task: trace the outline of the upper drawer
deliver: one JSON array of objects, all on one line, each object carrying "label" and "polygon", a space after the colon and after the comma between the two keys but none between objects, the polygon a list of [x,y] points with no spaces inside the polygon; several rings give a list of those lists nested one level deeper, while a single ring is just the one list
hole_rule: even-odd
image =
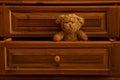
[{"label": "upper drawer", "polygon": [[119,36],[120,39],[120,5],[118,8],[118,13],[117,17],[118,15],[118,20],[115,22],[117,22],[119,27],[118,30],[119,34],[118,32]]},{"label": "upper drawer", "polygon": [[60,27],[57,25],[56,25],[55,21],[58,16],[62,14],[69,13],[74,13],[78,15],[78,16],[82,16],[85,20],[85,23],[82,28],[88,35],[90,37],[111,37],[116,36],[114,33],[117,26],[116,25],[116,8],[112,7],[92,6],[7,6],[6,9],[6,19],[7,23],[5,27],[6,27],[6,34],[9,38],[9,36],[16,37],[14,36],[21,37],[49,37],[53,36],[56,32],[60,30]]},{"label": "upper drawer", "polygon": [[9,72],[7,73],[16,73],[21,74],[19,73],[36,74],[74,74],[91,75],[104,75],[109,73],[110,71],[110,57],[109,57],[111,54],[111,46],[110,42],[70,42],[61,42],[57,43],[53,42],[20,42],[12,41],[14,42],[6,43],[6,52],[5,56],[6,62],[5,70]]},{"label": "upper drawer", "polygon": [[1,6],[0,8],[0,37],[4,36],[3,35],[4,30],[2,29],[4,28],[3,25],[4,21],[3,23],[3,10]]}]

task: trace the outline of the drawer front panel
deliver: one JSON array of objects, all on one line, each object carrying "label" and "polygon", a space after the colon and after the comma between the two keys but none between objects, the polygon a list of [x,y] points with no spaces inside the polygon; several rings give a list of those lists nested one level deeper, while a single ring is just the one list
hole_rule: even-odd
[{"label": "drawer front panel", "polygon": [[4,24],[3,19],[3,11],[1,6],[0,8],[0,37],[4,36],[3,35],[3,30],[4,32],[3,27],[3,22]]},{"label": "drawer front panel", "polygon": [[4,56],[3,58],[4,54],[4,46],[3,41],[0,41],[0,74],[2,74],[4,67]]},{"label": "drawer front panel", "polygon": [[13,7],[9,6],[6,10],[8,14],[5,15],[9,16],[7,18],[8,21],[9,19],[9,25],[6,26],[9,33],[7,34],[10,36],[22,36],[22,35],[26,36],[30,37],[28,36],[38,37],[42,36],[47,37],[52,36],[58,31],[60,31],[60,27],[57,25],[56,25],[55,21],[58,16],[62,14],[69,13],[74,13],[78,15],[78,16],[82,16],[85,20],[85,24],[84,24],[82,29],[91,37],[104,37],[112,35],[110,33],[114,31],[108,31],[111,30],[109,29],[114,30],[110,28],[114,26],[113,25],[109,25],[110,22],[114,23],[113,20],[111,21],[110,17],[114,17],[111,19],[113,19],[117,18],[113,16],[115,16],[115,8],[113,7],[105,7],[95,6],[97,7],[91,6],[86,7],[74,6],[55,6],[36,6],[37,7],[31,6],[26,6],[28,7],[22,6],[18,7],[20,6]]},{"label": "drawer front panel", "polygon": [[54,49],[56,50],[52,49],[8,49],[8,62],[10,63],[7,65],[11,68],[19,67],[20,68],[25,68],[23,67],[27,68],[32,67],[32,68],[36,67],[43,68],[49,68],[56,67],[55,63],[56,63],[54,59],[55,59],[55,56],[59,56],[60,58],[60,63],[58,63],[59,67],[57,68],[68,68],[66,69],[70,68],[83,69],[107,69],[108,67],[108,50],[106,49],[70,49],[72,50],[66,49]]},{"label": "drawer front panel", "polygon": [[2,63],[1,65],[2,58],[1,60],[2,49],[2,45],[0,40],[0,73],[2,69]]},{"label": "drawer front panel", "polygon": [[118,29],[119,35],[120,38],[120,7],[119,5],[118,12],[118,22],[117,20],[119,27]]},{"label": "drawer front panel", "polygon": [[[99,47],[99,45],[93,45],[98,47],[93,47],[90,43],[89,45],[88,43],[88,47],[83,47],[85,48],[79,47],[73,47],[69,49],[69,47],[65,47],[57,46],[55,49],[55,46],[49,47],[50,46],[46,47],[46,48],[39,44],[39,48],[37,44],[36,45],[37,47],[30,48],[30,47],[26,47],[22,48],[19,44],[13,44],[14,46],[17,45],[16,48],[12,46],[13,47],[6,47],[6,68],[5,68],[6,70],[19,71],[17,72],[24,70],[32,71],[36,71],[36,70],[40,71],[39,74],[41,74],[41,71],[45,72],[50,70],[51,72],[60,74],[89,74],[89,72],[95,74],[95,73],[99,74],[103,74],[98,72],[105,72],[103,73],[109,72],[110,68],[110,63],[109,58],[111,50],[110,47],[104,47],[105,45],[103,47]],[[91,46],[91,48],[90,49],[90,44]],[[49,72],[45,73],[46,74]],[[30,46],[30,44],[28,45]],[[35,46],[35,44],[33,45]],[[47,45],[46,43],[45,45]],[[64,45],[63,43],[62,45]],[[67,45],[69,45],[68,43]]]}]

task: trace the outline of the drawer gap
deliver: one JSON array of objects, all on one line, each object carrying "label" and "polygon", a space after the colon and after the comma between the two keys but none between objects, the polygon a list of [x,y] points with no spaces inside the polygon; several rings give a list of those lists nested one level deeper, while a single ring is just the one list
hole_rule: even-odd
[{"label": "drawer gap", "polygon": [[24,37],[22,38],[12,38],[13,41],[52,41],[53,40],[52,37],[38,37],[40,38],[36,37]]},{"label": "drawer gap", "polygon": [[[12,41],[53,41],[53,37],[38,37],[40,38],[36,37],[26,37],[20,38],[22,37],[17,37],[15,38],[16,37],[12,38]],[[102,37],[93,38],[95,37],[90,37],[89,36],[88,41],[110,41],[110,38]],[[0,40],[3,40],[3,38],[0,38]],[[120,39],[116,39],[119,40],[120,40]]]},{"label": "drawer gap", "polygon": [[[116,5],[117,3],[111,2],[111,3],[104,2],[104,3],[103,2],[101,3],[100,2],[92,3],[92,2],[90,3],[90,2],[86,4],[86,2],[84,3],[84,2],[78,2],[77,0],[76,2],[73,3],[68,1],[55,2],[55,1],[52,2],[52,1],[49,2],[49,1],[47,1],[45,2],[45,1],[43,3],[42,2],[35,2],[33,1],[33,2],[27,2],[27,1],[25,2],[12,3],[12,2],[6,3],[6,5],[9,5],[9,6],[61,6],[62,3],[62,6],[113,6],[113,5]],[[119,4],[119,3],[118,4]]]},{"label": "drawer gap", "polygon": [[1,37],[0,38],[1,41],[5,39]]},{"label": "drawer gap", "polygon": [[91,41],[109,41],[110,38],[104,37],[96,37],[98,38],[92,37],[87,38]]},{"label": "drawer gap", "polygon": [[120,41],[120,38],[116,38],[116,41]]}]

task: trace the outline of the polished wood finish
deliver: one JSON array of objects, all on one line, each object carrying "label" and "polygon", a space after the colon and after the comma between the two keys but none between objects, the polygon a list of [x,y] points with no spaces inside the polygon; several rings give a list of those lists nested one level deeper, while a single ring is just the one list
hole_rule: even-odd
[{"label": "polished wood finish", "polygon": [[[117,21],[119,29],[118,29],[120,33],[120,21],[119,23],[120,19],[120,5],[118,9],[118,15],[117,13],[118,16]],[[119,32],[119,36],[120,38],[120,34]]]},{"label": "polished wood finish", "polygon": [[1,56],[2,52],[2,43],[0,41],[0,72],[1,74],[2,67],[1,60],[2,60]]},{"label": "polished wood finish", "polygon": [[[6,52],[5,56],[6,60],[7,60],[5,66],[6,64],[5,70],[12,74],[12,73],[16,73],[21,74],[21,73],[26,74],[64,74],[79,74],[84,75],[82,74],[93,75],[101,75],[110,73],[110,66],[111,66],[109,62],[110,58],[109,57],[111,54],[111,43],[109,42],[87,42],[81,41],[83,42],[60,42],[56,43],[51,41],[51,42],[46,41],[42,42],[29,42],[29,41],[22,43],[24,42],[15,41],[17,42],[12,41],[14,42],[6,42]],[[54,61],[55,56],[59,56],[60,60],[57,64],[55,60]]]},{"label": "polished wood finish", "polygon": [[[119,24],[120,18],[120,1],[118,0],[62,0],[0,0],[0,57],[0,80],[120,80],[120,50],[120,22]],[[56,32],[60,31],[59,25],[56,25],[55,21],[58,16],[65,13],[74,13],[85,18],[85,23],[82,28],[89,37],[89,41],[74,41],[76,42],[68,41],[62,41],[58,42],[52,41],[52,37]]]},{"label": "polished wood finish", "polygon": [[60,28],[55,22],[56,18],[61,14],[70,13],[74,13],[78,15],[83,17],[85,20],[85,24],[83,25],[83,29],[87,34],[90,37],[114,37],[119,35],[117,34],[113,34],[117,31],[117,27],[113,28],[114,25],[115,27],[117,23],[116,22],[117,15],[116,10],[117,10],[116,7],[112,7],[104,6],[105,7],[97,6],[61,6],[25,6],[7,6],[6,9],[6,15],[4,16],[9,16],[5,18],[8,24],[6,24],[6,33],[7,37],[34,37],[44,37],[42,36],[50,37],[54,35],[54,34],[60,30]]},{"label": "polished wood finish", "polygon": [[116,77],[103,77],[93,76],[95,77],[91,76],[93,77],[87,76],[69,76],[71,75],[67,76],[62,75],[64,76],[56,75],[58,76],[53,76],[51,75],[47,76],[41,75],[43,76],[38,75],[40,76],[36,75],[37,76],[33,75],[35,76],[27,76],[29,75],[24,76],[20,76],[16,75],[17,76],[7,76],[5,77],[1,76],[0,79],[3,80],[9,80],[7,79],[12,80],[81,80],[79,79],[86,80],[97,80],[95,79],[102,80],[120,80],[120,78]]},{"label": "polished wood finish", "polygon": [[73,0],[75,1],[71,0],[18,0],[20,1],[16,0],[11,0],[13,1],[9,0],[1,0],[0,3],[6,3],[10,4],[8,3],[19,4],[39,4],[37,3],[42,4],[112,4],[116,3],[114,4],[120,3],[120,1],[118,0]]},{"label": "polished wood finish", "polygon": [[4,53],[4,42],[2,41],[0,41],[0,75],[3,73],[4,69],[4,57],[3,59]]},{"label": "polished wood finish", "polygon": [[119,41],[115,41],[117,42],[114,42],[113,48],[113,52],[112,57],[113,55],[112,60],[113,65],[111,66],[113,66],[113,70],[112,74],[115,76],[120,76],[120,68],[119,70],[120,64],[119,65],[120,57],[119,59],[120,53],[120,42]]},{"label": "polished wood finish", "polygon": [[3,24],[4,26],[3,21],[3,9],[4,8],[0,7],[0,37],[3,37],[4,29]]}]

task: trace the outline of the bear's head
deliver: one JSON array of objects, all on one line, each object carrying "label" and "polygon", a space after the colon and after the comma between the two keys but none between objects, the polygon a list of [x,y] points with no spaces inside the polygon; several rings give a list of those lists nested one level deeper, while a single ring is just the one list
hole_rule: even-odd
[{"label": "bear's head", "polygon": [[81,17],[74,14],[65,14],[61,15],[57,18],[56,22],[58,25],[59,23],[62,29],[65,33],[74,33],[80,30],[81,27],[84,23],[84,19]]}]

